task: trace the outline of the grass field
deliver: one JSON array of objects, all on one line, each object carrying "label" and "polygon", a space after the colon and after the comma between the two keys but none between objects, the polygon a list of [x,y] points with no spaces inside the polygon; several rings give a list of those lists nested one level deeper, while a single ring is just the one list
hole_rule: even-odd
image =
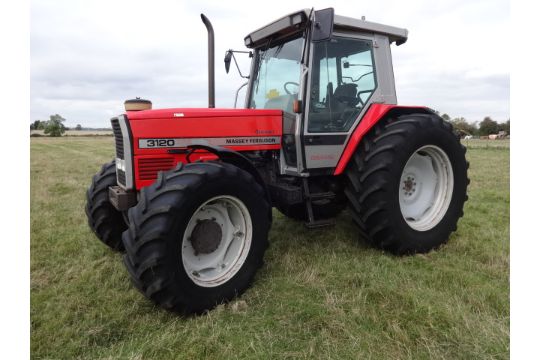
[{"label": "grass field", "polygon": [[469,149],[491,149],[495,148],[500,149],[509,149],[510,145],[510,139],[490,140],[476,139],[464,140],[460,141]]},{"label": "grass field", "polygon": [[336,227],[314,231],[284,217],[274,210],[274,221],[264,265],[251,288],[238,300],[199,317],[182,318],[155,307],[132,287],[119,255],[110,251],[89,231],[84,212],[85,192],[92,175],[113,156],[113,138],[67,138],[33,138],[31,143],[31,353],[35,359],[226,359],[231,358],[276,359],[330,358],[335,359],[486,359],[509,358],[509,148],[474,146],[468,151],[470,186],[464,217],[447,245],[433,253],[408,257],[395,257],[370,248],[358,241],[356,232],[347,212],[339,216]]}]

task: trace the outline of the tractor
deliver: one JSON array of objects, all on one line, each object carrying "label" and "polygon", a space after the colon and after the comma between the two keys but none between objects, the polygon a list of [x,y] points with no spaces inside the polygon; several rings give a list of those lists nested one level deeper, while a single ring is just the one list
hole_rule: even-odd
[{"label": "tractor", "polygon": [[[451,125],[428,107],[397,105],[390,44],[401,45],[407,41],[408,30],[338,15],[329,8],[320,10],[307,9],[294,12],[248,34],[244,39],[251,62],[243,108],[215,109],[214,60],[214,32],[209,18],[200,14],[208,32],[209,108],[152,109],[150,101],[137,98],[125,102],[125,112],[111,119],[117,155],[95,175],[87,192],[86,212],[90,227],[100,240],[112,249],[124,252],[123,261],[136,288],[160,307],[182,314],[202,313],[241,295],[251,284],[257,271],[262,266],[272,220],[272,208],[310,228],[333,225],[332,219],[346,209],[356,225],[359,239],[392,254],[403,255],[428,252],[447,242],[462,215],[468,187],[466,151]],[[225,56],[225,68],[229,71],[231,59],[236,62],[235,51],[229,49]]]}]

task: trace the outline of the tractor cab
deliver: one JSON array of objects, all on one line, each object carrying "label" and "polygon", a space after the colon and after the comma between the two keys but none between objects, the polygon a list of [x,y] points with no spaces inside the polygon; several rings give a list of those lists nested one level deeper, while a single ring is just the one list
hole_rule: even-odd
[{"label": "tractor cab", "polygon": [[391,58],[390,44],[394,42],[399,45],[407,41],[407,30],[337,15],[331,8],[317,11],[306,9],[285,16],[245,36],[245,45],[254,51],[246,98],[245,107],[252,109],[281,109],[284,113],[284,122],[282,143],[282,173],[294,175],[335,168],[347,142],[352,132],[372,103],[397,104]]}]

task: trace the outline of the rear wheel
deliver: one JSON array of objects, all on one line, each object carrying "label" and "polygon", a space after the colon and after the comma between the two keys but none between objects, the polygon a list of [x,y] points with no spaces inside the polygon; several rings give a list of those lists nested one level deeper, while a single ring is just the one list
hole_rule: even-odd
[{"label": "rear wheel", "polygon": [[161,174],[153,185],[142,189],[139,203],[129,211],[130,228],[122,235],[126,251],[124,261],[135,285],[145,296],[164,308],[181,313],[198,313],[208,310],[241,294],[249,287],[256,272],[263,262],[264,253],[268,245],[267,237],[271,222],[271,209],[262,186],[247,172],[230,164],[217,162],[205,162],[180,165],[177,169]]},{"label": "rear wheel", "polygon": [[435,115],[420,114],[402,115],[395,120],[387,120],[377,125],[364,139],[351,160],[346,172],[347,184],[345,192],[350,204],[352,216],[369,242],[376,246],[397,254],[420,253],[427,252],[446,242],[451,232],[456,230],[458,220],[463,214],[463,205],[467,198],[466,191],[469,181],[467,177],[468,164],[465,158],[465,148],[461,145],[457,136],[453,133],[451,125]]},{"label": "rear wheel", "polygon": [[103,165],[101,171],[94,176],[91,184],[86,194],[87,198],[85,209],[89,225],[98,238],[105,244],[111,248],[119,251],[123,250],[122,238],[122,234],[127,228],[127,224],[123,213],[117,210],[109,201],[109,187],[117,185],[115,160]]}]

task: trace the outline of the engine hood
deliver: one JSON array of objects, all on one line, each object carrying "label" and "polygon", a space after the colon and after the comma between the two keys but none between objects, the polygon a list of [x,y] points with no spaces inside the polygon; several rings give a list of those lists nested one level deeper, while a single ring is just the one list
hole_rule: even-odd
[{"label": "engine hood", "polygon": [[225,117],[242,117],[265,116],[281,116],[283,110],[265,109],[237,109],[215,108],[171,108],[167,109],[161,109],[137,111],[127,111],[127,117],[131,120],[135,121],[137,120],[160,119],[202,118]]}]

